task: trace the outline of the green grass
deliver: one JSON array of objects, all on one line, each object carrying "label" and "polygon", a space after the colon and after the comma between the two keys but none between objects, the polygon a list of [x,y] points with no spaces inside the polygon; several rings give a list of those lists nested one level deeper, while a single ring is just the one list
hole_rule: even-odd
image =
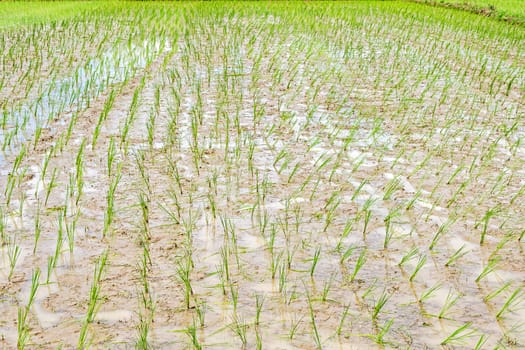
[{"label": "green grass", "polygon": [[98,1],[56,1],[48,2],[44,1],[30,2],[21,2],[8,1],[4,2],[0,2],[0,28],[13,27],[21,25],[30,25],[34,24],[60,20],[80,15],[85,11],[92,11],[96,9],[108,8],[110,4]]},{"label": "green grass", "polygon": [[415,0],[418,2],[430,3],[442,6],[449,6],[462,9],[469,11],[476,12],[483,15],[506,20],[513,22],[517,22],[522,24],[525,23],[525,0]]}]

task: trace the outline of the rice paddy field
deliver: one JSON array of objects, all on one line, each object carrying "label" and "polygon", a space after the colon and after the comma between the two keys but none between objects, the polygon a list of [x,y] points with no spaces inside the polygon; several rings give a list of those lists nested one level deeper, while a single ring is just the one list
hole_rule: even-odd
[{"label": "rice paddy field", "polygon": [[65,3],[0,3],[0,342],[0,348],[57,349],[523,349],[525,345],[525,27],[462,11],[401,1],[358,1],[350,2],[212,2],[154,3],[99,2]]}]

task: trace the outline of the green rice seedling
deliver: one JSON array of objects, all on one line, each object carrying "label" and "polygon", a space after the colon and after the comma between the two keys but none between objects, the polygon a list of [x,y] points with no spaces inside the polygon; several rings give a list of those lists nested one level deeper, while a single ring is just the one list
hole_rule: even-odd
[{"label": "green rice seedling", "polygon": [[257,327],[255,328],[256,344],[256,350],[262,350],[263,348],[262,341],[262,337],[260,333],[259,327]]},{"label": "green rice seedling", "polygon": [[6,234],[6,217],[3,209],[1,205],[0,207],[0,245],[4,245],[7,244],[9,239],[8,238]]},{"label": "green rice seedling", "polygon": [[55,149],[52,145],[49,150],[44,157],[41,168],[41,173],[40,175],[42,180],[45,178],[51,157],[53,156]]},{"label": "green rice seedling", "polygon": [[256,302],[256,307],[255,320],[254,324],[257,326],[259,326],[260,322],[260,317],[264,303],[264,296],[258,294],[255,296]]},{"label": "green rice seedling", "polygon": [[48,257],[47,266],[47,272],[45,285],[46,284],[48,285],[50,282],[51,276],[53,269],[53,267],[55,264],[53,255]]},{"label": "green rice seedling", "polygon": [[117,94],[117,90],[113,89],[114,90],[111,90],[105,103],[104,102],[103,110],[100,115],[92,136],[92,150],[94,150],[101,130],[102,124],[107,118],[108,115],[114,103]]},{"label": "green rice seedling", "polygon": [[6,198],[5,202],[5,206],[8,207],[10,206],[12,194],[15,187],[16,181],[16,179],[14,175],[10,173],[9,172],[6,188],[4,194]]},{"label": "green rice seedling", "polygon": [[476,332],[475,330],[469,328],[472,326],[472,322],[467,322],[455,330],[446,338],[439,344],[443,346],[448,345],[454,343],[460,343],[473,336]]},{"label": "green rice seedling", "polygon": [[312,259],[312,265],[310,269],[310,277],[313,277],[314,272],[320,257],[321,249],[320,247],[317,247],[314,253],[314,255]]},{"label": "green rice seedling", "polygon": [[196,350],[200,350],[202,349],[202,345],[200,344],[199,339],[197,335],[197,328],[193,322],[192,324],[185,329],[184,332],[190,339],[192,348]]},{"label": "green rice seedling", "polygon": [[379,328],[376,334],[359,334],[359,336],[363,336],[368,338],[372,340],[377,344],[381,345],[382,346],[386,345],[387,343],[384,339],[385,335],[389,332],[392,325],[394,321],[393,319],[389,319],[380,327]]},{"label": "green rice seedling", "polygon": [[419,249],[416,247],[414,247],[410,250],[403,256],[398,264],[398,266],[402,267],[405,264],[409,261],[413,259],[419,252]]},{"label": "green rice seedling", "polygon": [[112,172],[113,163],[114,163],[116,155],[116,147],[114,137],[111,137],[109,143],[107,153],[107,168],[108,178],[111,178]]},{"label": "green rice seedling", "polygon": [[456,202],[459,195],[462,194],[467,187],[470,180],[465,180],[467,181],[462,182],[458,188],[453,194],[449,200],[447,201],[446,208],[450,208]]},{"label": "green rice seedling", "polygon": [[221,248],[220,252],[222,264],[221,267],[222,274],[224,278],[228,285],[229,284],[231,279],[230,278],[230,274],[229,261],[230,251],[229,247],[226,245]]},{"label": "green rice seedling", "polygon": [[461,297],[461,294],[454,295],[450,289],[449,292],[445,300],[445,302],[437,316],[439,319],[443,319],[451,308],[457,303]]},{"label": "green rice seedling", "polygon": [[[34,231],[34,235],[33,254],[37,253],[36,252],[36,251],[38,243],[41,233],[40,213],[40,208],[39,201],[37,205],[37,210],[35,216]],[[1,220],[1,208],[0,211],[0,225],[2,225]]]},{"label": "green rice seedling", "polygon": [[29,310],[24,307],[18,307],[17,334],[17,349],[25,349],[26,344],[29,339],[29,328],[27,324],[27,317]]},{"label": "green rice seedling", "polygon": [[340,264],[342,264],[348,260],[351,256],[357,247],[357,246],[353,244],[352,243],[342,255],[341,254],[340,260]]},{"label": "green rice seedling", "polygon": [[188,258],[189,254],[185,254],[187,256],[178,260],[176,272],[178,277],[184,286],[184,302],[186,309],[190,309],[190,301],[193,294],[193,290],[191,284],[191,274],[192,266],[191,259]]},{"label": "green rice seedling", "polygon": [[53,268],[56,268],[56,265],[62,253],[62,249],[64,241],[64,214],[65,213],[61,212],[58,215],[58,221],[57,219],[58,225],[57,236],[56,240],[55,251],[53,258]]},{"label": "green rice seedling", "polygon": [[343,230],[339,240],[335,249],[336,251],[340,251],[342,247],[343,241],[344,240],[349,236],[353,228],[353,226],[355,222],[355,217],[354,219],[350,219],[350,217],[346,222]]},{"label": "green rice seedling", "polygon": [[425,264],[427,260],[427,256],[425,255],[420,255],[418,262],[416,265],[416,266],[409,279],[410,282],[413,282],[417,274]]},{"label": "green rice seedling", "polygon": [[510,309],[516,305],[522,302],[525,295],[521,287],[518,287],[511,295],[506,301],[496,315],[496,319],[501,319],[506,312],[513,311]]},{"label": "green rice seedling", "polygon": [[77,211],[75,215],[73,217],[72,221],[68,223],[67,220],[65,224],[66,232],[68,240],[68,244],[70,253],[73,253],[74,248],[75,236],[76,227],[78,220],[80,216],[80,211]]},{"label": "green rice seedling", "polygon": [[9,242],[7,251],[9,263],[9,269],[8,280],[10,281],[13,275],[14,271],[17,261],[20,256],[21,250],[20,246],[14,243],[10,243]]},{"label": "green rice seedling", "polygon": [[321,297],[321,301],[324,302],[328,301],[328,295],[332,286],[334,278],[334,273],[332,273],[331,275],[330,273],[330,277],[328,280],[324,282]]},{"label": "green rice seedling", "polygon": [[411,199],[407,202],[405,206],[405,210],[407,210],[407,211],[412,209],[417,201],[418,201],[421,196],[421,190],[418,190]]},{"label": "green rice seedling", "polygon": [[51,192],[54,187],[56,187],[57,171],[58,170],[57,168],[53,168],[53,170],[50,181],[49,182],[46,189],[46,193],[44,202],[44,206],[47,206],[48,200],[50,196]]},{"label": "green rice seedling", "polygon": [[339,336],[341,336],[342,331],[344,324],[349,312],[350,306],[350,304],[347,304],[344,308],[336,333]]},{"label": "green rice seedling", "polygon": [[71,116],[69,121],[67,130],[65,138],[65,145],[67,146],[73,133],[73,130],[78,120],[79,112],[77,111],[75,111]]},{"label": "green rice seedling", "polygon": [[438,290],[442,287],[442,284],[438,282],[439,283],[437,283],[423,292],[418,299],[418,303],[420,303],[420,304],[427,300]]},{"label": "green rice seedling", "polygon": [[142,217],[141,224],[141,231],[144,237],[144,240],[147,241],[151,240],[151,237],[149,225],[149,205],[150,201],[149,196],[143,193],[139,193],[139,203],[141,210],[142,214],[141,219]]},{"label": "green rice seedling", "polygon": [[510,242],[512,241],[515,236],[514,233],[510,232],[512,233],[507,233],[498,243],[496,246],[496,247],[491,253],[489,258],[491,258],[497,255],[500,251],[502,249]]},{"label": "green rice seedling", "polygon": [[197,316],[198,321],[201,328],[205,326],[205,317],[207,309],[207,304],[205,301],[201,301],[197,299],[195,301],[195,309]]},{"label": "green rice seedling", "polygon": [[379,314],[384,307],[385,305],[388,301],[390,297],[386,291],[387,290],[384,290],[377,301],[375,303],[372,314],[372,319],[375,323],[376,322]]},{"label": "green rice seedling", "polygon": [[342,201],[338,198],[339,194],[339,191],[335,191],[332,195],[329,200],[325,206],[324,211],[326,212],[325,217],[325,221],[323,229],[323,233],[327,233],[326,232],[333,221],[336,217],[337,212],[336,211],[339,206],[341,202]]},{"label": "green rice seedling", "polygon": [[481,224],[483,225],[482,230],[480,237],[480,245],[483,245],[488,228],[489,220],[494,216],[498,214],[501,210],[499,206],[495,206],[487,211],[481,220],[481,222],[475,225],[476,230],[479,226]]},{"label": "green rice seedling", "polygon": [[107,236],[110,230],[115,212],[114,205],[114,199],[116,190],[119,182],[121,178],[121,171],[122,163],[119,163],[115,176],[112,180],[109,185],[109,189],[106,196],[106,204],[107,204],[105,213],[104,218],[103,237]]},{"label": "green rice seedling", "polygon": [[367,258],[366,257],[366,253],[367,253],[366,249],[363,249],[360,254],[355,264],[354,269],[350,277],[350,282],[353,282],[361,268],[363,267],[366,262]]},{"label": "green rice seedling", "polygon": [[279,292],[281,293],[285,292],[286,288],[284,287],[286,287],[288,272],[287,264],[285,262],[281,262],[279,269]]},{"label": "green rice seedling", "polygon": [[282,258],[283,256],[283,252],[279,252],[278,254],[274,253],[272,249],[270,263],[270,267],[271,277],[273,281],[281,265]]},{"label": "green rice seedling", "polygon": [[148,119],[146,124],[147,132],[148,144],[150,148],[150,150],[153,146],[154,137],[156,121],[157,113],[158,112],[150,111]]},{"label": "green rice seedling", "polygon": [[367,199],[363,205],[362,210],[364,220],[363,233],[363,237],[365,238],[366,236],[368,225],[370,221],[372,212],[371,208],[374,203],[377,200],[370,198]]},{"label": "green rice seedling", "polygon": [[322,349],[322,344],[316,322],[315,317],[315,312],[313,308],[312,300],[309,293],[307,289],[306,288],[306,293],[309,310],[309,313],[313,331],[314,341],[317,349]]},{"label": "green rice seedling", "polygon": [[87,337],[88,327],[94,320],[99,307],[99,302],[101,298],[100,294],[101,290],[101,286],[100,284],[105,267],[106,267],[108,255],[108,251],[106,249],[101,255],[95,267],[93,280],[92,285],[90,289],[88,305],[86,315],[82,323],[81,329],[78,342],[77,347],[82,349],[86,347],[87,343]]},{"label": "green rice seedling", "polygon": [[29,297],[26,308],[28,310],[30,309],[34,302],[35,297],[37,292],[40,285],[40,275],[41,273],[40,268],[35,268],[37,269],[33,271],[32,275],[30,291]]},{"label": "green rice seedling", "polygon": [[288,333],[288,338],[291,340],[293,340],[295,336],[300,324],[302,321],[303,317],[302,317],[298,320],[291,320],[291,325],[290,329]]},{"label": "green rice seedling", "polygon": [[401,182],[400,178],[398,177],[394,177],[393,179],[388,182],[385,186],[385,192],[383,198],[383,200],[389,200],[391,199],[393,194],[399,189]]},{"label": "green rice seedling", "polygon": [[445,264],[445,266],[449,267],[450,266],[456,262],[457,260],[466,255],[471,251],[464,251],[465,247],[465,245],[462,245],[447,261]]},{"label": "green rice seedling", "polygon": [[148,350],[152,348],[148,340],[149,333],[150,327],[150,322],[147,317],[141,314],[139,314],[139,322],[137,326],[138,333],[138,337],[135,344],[135,348],[137,349],[144,350]]},{"label": "green rice seedling", "polygon": [[482,334],[479,339],[474,348],[474,350],[481,350],[487,341],[488,339],[486,335],[484,334]]},{"label": "green rice seedling", "polygon": [[222,265],[216,266],[216,274],[218,275],[219,279],[219,285],[221,288],[223,296],[225,296],[227,295],[226,288],[227,284],[228,286],[228,280],[227,282],[226,274],[224,270],[224,267]]},{"label": "green rice seedling", "polygon": [[293,178],[299,170],[301,166],[301,163],[299,162],[297,162],[294,166],[292,170],[288,176],[287,183],[291,183]]},{"label": "green rice seedling", "polygon": [[240,318],[236,313],[233,318],[233,321],[231,327],[234,332],[239,338],[241,342],[242,346],[242,349],[245,349],[247,345],[247,332],[248,326],[242,318]]},{"label": "green rice seedling", "polygon": [[433,250],[433,249],[441,237],[444,233],[448,232],[449,229],[451,225],[452,225],[456,222],[457,218],[455,217],[449,217],[446,222],[441,225],[440,226],[434,236],[429,246],[429,250]]},{"label": "green rice seedling", "polygon": [[482,299],[486,302],[488,302],[498,295],[500,294],[509,288],[512,284],[512,282],[507,282],[507,283],[491,292]]},{"label": "green rice seedling", "polygon": [[385,224],[385,235],[383,247],[385,249],[387,249],[390,242],[393,236],[394,232],[393,228],[392,227],[393,223],[392,220],[401,216],[401,214],[400,209],[396,207],[397,208],[394,208],[390,209],[388,214],[385,218],[384,220]]},{"label": "green rice seedling", "polygon": [[485,277],[496,269],[498,264],[501,259],[501,257],[499,256],[495,256],[489,259],[487,264],[485,267],[475,280],[477,283],[479,282]]}]

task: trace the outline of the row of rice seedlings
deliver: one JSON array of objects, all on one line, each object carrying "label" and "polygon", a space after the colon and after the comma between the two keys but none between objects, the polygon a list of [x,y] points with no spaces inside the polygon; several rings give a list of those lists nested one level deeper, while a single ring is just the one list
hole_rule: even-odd
[{"label": "row of rice seedlings", "polygon": [[94,322],[97,312],[100,307],[100,303],[103,299],[101,293],[101,283],[105,269],[107,266],[108,252],[106,249],[100,256],[94,270],[93,279],[89,294],[89,297],[86,314],[82,321],[77,347],[82,348],[89,347],[92,340],[88,339],[89,333],[89,325]]}]

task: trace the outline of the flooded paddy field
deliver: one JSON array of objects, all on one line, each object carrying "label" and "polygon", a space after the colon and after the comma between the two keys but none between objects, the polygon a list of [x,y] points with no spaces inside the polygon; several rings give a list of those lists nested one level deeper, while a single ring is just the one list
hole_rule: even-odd
[{"label": "flooded paddy field", "polygon": [[525,347],[525,123],[525,28],[462,12],[410,3],[365,1],[333,3],[106,3],[71,17],[0,29],[0,138],[2,149],[0,156],[0,348],[261,349],[357,349],[370,348],[517,349]]}]

